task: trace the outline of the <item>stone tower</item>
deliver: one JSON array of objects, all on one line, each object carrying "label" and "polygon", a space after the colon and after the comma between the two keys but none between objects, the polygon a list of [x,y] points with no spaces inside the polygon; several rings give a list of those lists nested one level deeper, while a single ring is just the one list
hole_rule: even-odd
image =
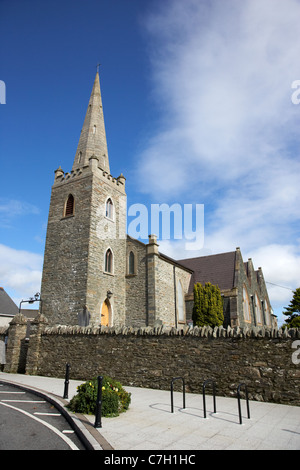
[{"label": "stone tower", "polygon": [[119,325],[125,323],[125,281],[126,259],[126,206],[125,179],[122,174],[115,179],[110,173],[99,77],[98,71],[94,83],[71,172],[66,173],[59,167],[55,172],[55,178],[52,188],[45,249],[41,293],[43,313],[47,318],[50,325],[58,324],[79,325]]}]

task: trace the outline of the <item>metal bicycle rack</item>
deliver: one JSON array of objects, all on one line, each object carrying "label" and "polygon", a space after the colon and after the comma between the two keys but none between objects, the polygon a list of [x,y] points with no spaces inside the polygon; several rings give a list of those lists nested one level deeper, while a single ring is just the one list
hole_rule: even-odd
[{"label": "metal bicycle rack", "polygon": [[183,377],[174,377],[171,382],[171,413],[175,412],[174,411],[173,391],[173,389],[175,380],[182,380],[183,386],[183,408],[184,410],[186,406],[185,403],[185,381]]},{"label": "metal bicycle rack", "polygon": [[206,418],[206,399],[205,392],[206,386],[208,383],[212,383],[213,391],[213,399],[214,413],[216,413],[216,398],[215,385],[215,381],[214,383],[213,379],[207,379],[203,384],[203,388],[202,386],[203,392],[203,402],[204,418]]},{"label": "metal bicycle rack", "polygon": [[247,386],[245,383],[242,383],[238,385],[237,390],[238,408],[239,416],[239,421],[241,425],[242,423],[241,404],[240,400],[241,400],[240,390],[243,385],[245,387],[245,391],[247,408],[247,416],[249,420],[250,418],[250,412],[248,395],[248,391]]}]

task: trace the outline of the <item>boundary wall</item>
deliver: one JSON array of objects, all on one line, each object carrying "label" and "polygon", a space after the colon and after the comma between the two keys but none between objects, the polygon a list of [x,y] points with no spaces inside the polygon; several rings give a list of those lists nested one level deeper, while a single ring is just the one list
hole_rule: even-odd
[{"label": "boundary wall", "polygon": [[[98,375],[108,375],[120,381],[122,385],[169,390],[172,377],[185,377],[186,391],[194,393],[202,393],[202,385],[205,380],[212,379],[216,382],[216,395],[232,397],[236,395],[237,386],[243,382],[247,384],[249,399],[300,406],[300,329],[235,328],[185,327],[181,330],[162,326],[137,328],[123,327],[96,327],[62,326],[48,327],[46,318],[40,315],[32,322],[29,341],[24,345],[25,331],[24,318],[20,315],[16,315],[14,322],[7,331],[8,337],[5,372],[25,372],[18,369],[24,364],[24,355],[26,355],[26,374],[54,377],[65,377],[66,362],[70,364],[70,378],[80,380],[88,380]],[[176,381],[177,387],[181,390],[181,381]]]}]

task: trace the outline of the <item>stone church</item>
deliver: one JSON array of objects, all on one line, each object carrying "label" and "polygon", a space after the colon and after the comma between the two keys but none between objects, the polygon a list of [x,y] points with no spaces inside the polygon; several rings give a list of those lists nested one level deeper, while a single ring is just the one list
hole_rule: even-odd
[{"label": "stone church", "polygon": [[149,242],[145,244],[126,235],[126,202],[125,179],[122,173],[117,177],[111,176],[108,154],[99,77],[97,71],[71,172],[64,172],[60,167],[56,170],[51,196],[44,259],[41,293],[42,311],[50,324],[79,325],[131,326],[135,327],[163,325],[181,328],[191,323],[193,303],[193,287],[196,282],[217,284],[221,290],[224,306],[224,326],[272,326],[275,322],[261,268],[255,271],[251,259],[244,263],[239,247],[232,252],[177,261],[159,252],[156,235],[149,235]]}]

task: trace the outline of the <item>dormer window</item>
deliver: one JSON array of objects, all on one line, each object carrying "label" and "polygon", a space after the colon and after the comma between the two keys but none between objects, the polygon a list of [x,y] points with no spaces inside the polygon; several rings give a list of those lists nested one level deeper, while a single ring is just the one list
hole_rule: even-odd
[{"label": "dormer window", "polygon": [[74,215],[74,208],[75,204],[74,198],[72,194],[69,194],[69,195],[66,202],[65,207],[64,215],[65,217],[69,216]]}]

